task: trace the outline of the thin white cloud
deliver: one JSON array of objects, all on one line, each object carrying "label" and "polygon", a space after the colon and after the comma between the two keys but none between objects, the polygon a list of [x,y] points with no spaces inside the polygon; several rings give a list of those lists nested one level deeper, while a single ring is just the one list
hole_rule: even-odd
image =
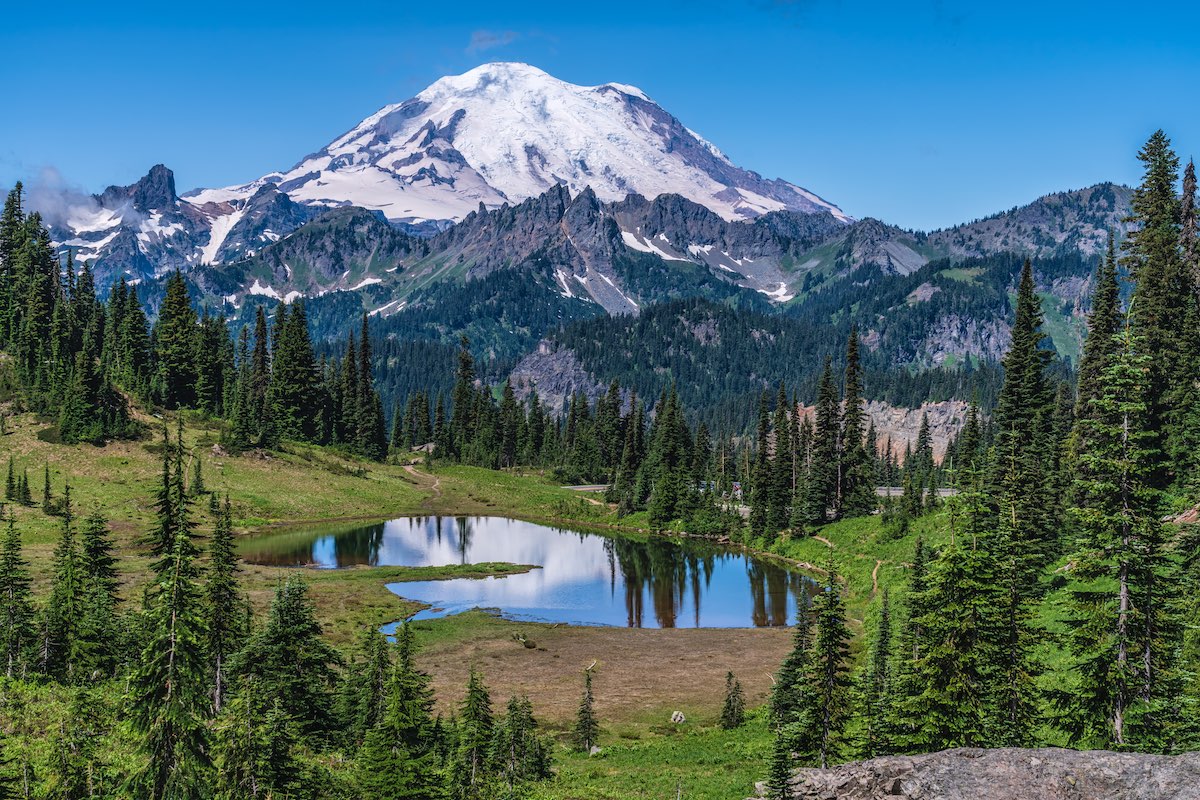
[{"label": "thin white cloud", "polygon": [[510,44],[520,38],[520,34],[514,31],[496,31],[484,29],[472,31],[471,37],[465,52],[469,54],[475,54]]}]

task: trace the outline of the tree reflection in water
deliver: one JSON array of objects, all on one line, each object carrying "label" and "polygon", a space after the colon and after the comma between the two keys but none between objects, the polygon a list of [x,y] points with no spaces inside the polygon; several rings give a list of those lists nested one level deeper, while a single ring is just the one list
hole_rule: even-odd
[{"label": "tree reflection in water", "polygon": [[286,534],[250,540],[243,544],[243,557],[249,561],[280,566],[431,565],[506,562],[538,565],[542,569],[497,580],[461,579],[393,584],[393,592],[423,601],[452,613],[477,606],[495,608],[517,618],[636,627],[722,627],[787,625],[806,593],[807,580],[772,563],[702,541],[653,538],[642,540],[557,529],[522,521],[487,517],[414,517],[320,533]]},{"label": "tree reflection in water", "polygon": [[[701,600],[706,594],[715,602],[721,602],[708,590],[718,560],[738,557],[713,547],[699,546],[686,549],[672,541],[654,540],[642,542],[614,538],[609,544],[618,564],[625,588],[627,623],[628,627],[644,627],[644,598],[648,594],[652,600],[657,627],[674,628],[685,606],[689,585],[691,589],[692,627],[702,627]],[[771,564],[745,558],[752,602],[751,621],[754,626],[785,626],[789,623],[790,597],[800,598],[806,587],[803,577]]]}]

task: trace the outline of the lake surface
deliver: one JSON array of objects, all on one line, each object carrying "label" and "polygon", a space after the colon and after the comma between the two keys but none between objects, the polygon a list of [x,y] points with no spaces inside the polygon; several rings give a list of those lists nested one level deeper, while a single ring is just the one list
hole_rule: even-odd
[{"label": "lake surface", "polygon": [[645,541],[568,530],[499,517],[415,517],[333,531],[283,534],[247,541],[241,551],[247,561],[271,565],[334,568],[355,565],[433,566],[493,562],[539,565],[528,573],[495,578],[389,583],[389,589],[401,596],[431,605],[413,618],[430,619],[477,608],[499,609],[507,619],[631,627],[703,627],[712,628],[790,625],[795,621],[797,601],[812,583],[801,575],[739,552],[691,540],[652,539]]}]

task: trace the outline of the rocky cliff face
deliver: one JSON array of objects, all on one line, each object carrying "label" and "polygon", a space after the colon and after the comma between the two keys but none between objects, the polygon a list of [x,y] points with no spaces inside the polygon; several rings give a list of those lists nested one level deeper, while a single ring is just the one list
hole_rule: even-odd
[{"label": "rocky cliff face", "polygon": [[[917,800],[1195,800],[1200,797],[1200,753],[1172,756],[1057,749],[957,749],[915,756],[890,756],[823,769],[799,769],[793,777],[790,796],[796,800],[879,800],[886,798]],[[759,798],[766,796],[761,784]]]},{"label": "rocky cliff face", "polygon": [[902,459],[907,444],[915,446],[923,417],[928,416],[933,451],[935,460],[941,462],[952,439],[964,425],[969,404],[961,400],[948,400],[939,402],[928,402],[915,409],[901,408],[879,401],[869,401],[866,405],[867,414],[876,427],[878,444],[882,453],[890,441],[893,454],[897,459]]},{"label": "rocky cliff face", "polygon": [[542,404],[556,414],[564,413],[566,403],[572,395],[581,391],[592,403],[604,393],[605,387],[586,371],[570,348],[560,347],[547,339],[539,343],[538,348],[520,361],[511,374],[510,379],[519,400],[524,401],[532,394],[536,392]]},{"label": "rocky cliff face", "polygon": [[[875,425],[880,453],[884,453],[890,445],[894,457],[901,463],[907,446],[915,447],[922,419],[928,417],[935,461],[942,461],[952,439],[964,426],[969,403],[961,400],[951,400],[936,402],[927,402],[916,408],[897,407],[879,400],[870,400],[864,406],[869,421]],[[800,413],[804,416],[815,418],[815,406],[800,406]]]}]

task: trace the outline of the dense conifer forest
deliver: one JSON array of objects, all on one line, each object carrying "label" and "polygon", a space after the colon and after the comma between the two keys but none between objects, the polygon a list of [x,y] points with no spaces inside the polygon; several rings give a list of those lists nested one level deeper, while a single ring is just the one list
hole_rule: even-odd
[{"label": "dense conifer forest", "polygon": [[[1130,230],[1097,263],[1086,342],[1077,359],[1059,353],[1046,331],[1034,264],[1008,257],[969,262],[970,282],[936,262],[894,284],[894,296],[817,295],[828,312],[805,321],[693,299],[670,302],[634,318],[576,321],[556,334],[591,368],[620,375],[600,397],[569,396],[560,414],[504,381],[489,386],[468,335],[455,347],[413,340],[363,316],[341,343],[317,340],[301,299],[236,321],[193,304],[183,275],[174,272],[152,321],[133,286],[120,280],[101,301],[89,265],[58,262],[39,214],[26,214],[20,185],[9,195],[0,220],[0,349],[17,408],[43,416],[49,437],[66,444],[141,438],[161,452],[161,479],[147,488],[156,521],[140,542],[154,572],[142,598],[120,598],[109,522],[74,507],[69,483],[57,488],[8,459],[5,504],[40,508],[60,525],[51,578],[36,588],[12,513],[5,514],[0,553],[0,667],[4,687],[38,698],[36,686],[69,688],[69,715],[41,760],[0,758],[0,797],[461,798],[522,797],[553,774],[556,743],[539,731],[531,699],[517,695],[495,709],[483,677],[472,669],[464,700],[451,718],[436,714],[430,677],[418,667],[412,630],[402,623],[392,639],[368,629],[350,654],[328,644],[300,574],[280,583],[265,618],[255,618],[242,590],[228,499],[211,492],[166,419],[185,409],[214,422],[230,457],[299,442],[327,446],[367,461],[395,460],[543,472],[566,484],[601,484],[620,515],[644,514],[652,528],[726,540],[767,551],[839,520],[873,516],[898,539],[914,520],[937,511],[950,528],[944,547],[915,546],[903,591],[875,598],[863,642],[855,645],[842,581],[832,562],[814,569],[817,590],[799,612],[791,652],[776,673],[767,711],[774,754],[761,768],[772,796],[783,799],[791,768],[893,753],[1064,742],[1076,747],[1176,753],[1200,746],[1200,538],[1170,517],[1195,502],[1200,439],[1200,265],[1193,165],[1184,168],[1160,131],[1139,152],[1145,178],[1136,191]],[[873,302],[879,314],[926,282],[939,282],[935,299],[890,320],[892,341],[911,341],[940,307],[1011,306],[1013,335],[1001,365],[963,364],[916,372],[891,370],[839,310]],[[973,398],[964,427],[936,461],[927,421],[901,460],[863,411],[868,397],[909,404],[952,396]],[[569,746],[588,753],[601,733],[588,669]],[[771,387],[748,397],[733,384],[701,397],[735,362]],[[730,672],[720,725],[733,730],[746,721],[745,696]],[[461,305],[466,325],[490,296],[522,300],[482,279]],[[1069,661],[1070,686],[1047,682],[1049,652]],[[704,359],[691,356],[694,341],[722,332]],[[903,486],[903,497],[880,499],[876,486]],[[493,352],[487,375],[516,352]]]}]

